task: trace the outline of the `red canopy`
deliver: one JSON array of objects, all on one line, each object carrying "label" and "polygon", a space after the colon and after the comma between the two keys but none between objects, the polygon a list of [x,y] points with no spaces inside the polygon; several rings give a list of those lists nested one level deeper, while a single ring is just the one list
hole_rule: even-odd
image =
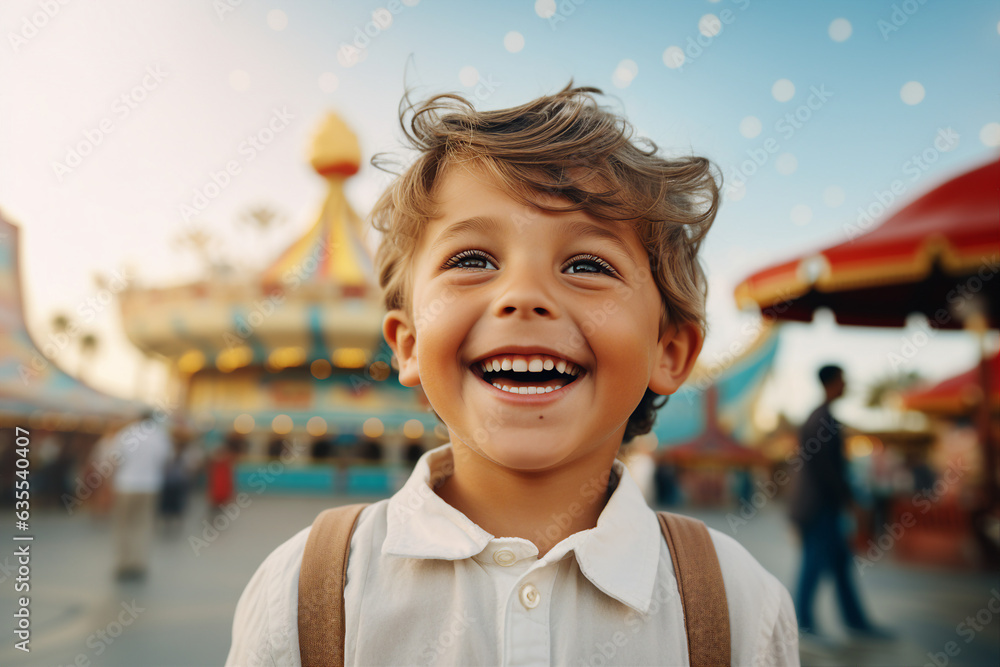
[{"label": "red canopy", "polygon": [[[766,313],[783,320],[810,321],[816,308],[829,307],[840,324],[875,326],[903,326],[910,312],[924,312],[934,328],[961,329],[961,322],[946,307],[967,295],[985,291],[984,296],[1000,293],[1000,279],[994,279],[1000,267],[1000,159],[956,177],[910,203],[869,232],[865,217],[844,227],[848,240],[828,248],[754,273],[736,288],[736,299],[741,307],[755,303]],[[991,328],[1000,327],[1000,311],[994,308],[989,320]]]},{"label": "red canopy", "polygon": [[[927,388],[913,390],[903,393],[902,397],[904,405],[907,409],[933,414],[957,416],[962,415],[970,415],[978,404],[982,393],[980,381],[980,370],[978,366],[963,373],[947,379]],[[1000,355],[995,355],[988,361],[989,377],[989,385],[992,391],[989,403],[993,411],[1000,410],[1000,385],[997,380],[1000,376]]]}]

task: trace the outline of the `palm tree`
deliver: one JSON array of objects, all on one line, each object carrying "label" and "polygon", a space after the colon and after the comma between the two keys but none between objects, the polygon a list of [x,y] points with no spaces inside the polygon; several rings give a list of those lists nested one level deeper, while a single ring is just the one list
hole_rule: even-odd
[{"label": "palm tree", "polygon": [[217,266],[210,253],[210,245],[216,240],[204,225],[191,225],[174,237],[173,242],[174,246],[179,249],[192,251],[200,262],[205,273],[209,276],[216,272]]},{"label": "palm tree", "polygon": [[274,210],[266,206],[261,205],[248,208],[241,215],[239,219],[242,223],[255,228],[263,237],[270,229],[283,223],[286,220]]},{"label": "palm tree", "polygon": [[80,364],[78,368],[78,376],[83,377],[85,369],[88,369],[99,346],[99,339],[96,334],[92,332],[88,332],[80,338]]},{"label": "palm tree", "polygon": [[51,327],[55,333],[65,333],[69,327],[70,323],[70,318],[63,313],[57,312],[52,317],[50,324]]},{"label": "palm tree", "polygon": [[919,373],[915,371],[906,371],[884,376],[873,382],[867,387],[866,402],[866,407],[875,408],[893,407],[894,400],[904,391],[911,388],[923,380]]},{"label": "palm tree", "polygon": [[[53,357],[60,356],[68,346],[60,341],[65,340],[67,343],[69,338],[68,333],[73,324],[69,316],[62,312],[57,312],[52,315],[50,322],[50,327],[52,331],[50,335],[50,340],[57,352]],[[51,361],[55,361],[54,357]]]},{"label": "palm tree", "polygon": [[[60,354],[69,348],[70,332],[74,336],[79,333],[76,325],[70,317],[62,312],[57,312],[52,315],[50,322],[50,327],[55,337],[53,341]],[[90,332],[81,336],[78,342],[80,358],[78,367],[77,376],[81,376],[87,363],[96,350],[98,343],[97,337]]]},{"label": "palm tree", "polygon": [[270,207],[265,205],[250,206],[242,212],[238,219],[239,224],[251,227],[256,234],[256,242],[258,247],[269,250],[271,245],[265,240],[271,231],[284,223],[286,218]]}]

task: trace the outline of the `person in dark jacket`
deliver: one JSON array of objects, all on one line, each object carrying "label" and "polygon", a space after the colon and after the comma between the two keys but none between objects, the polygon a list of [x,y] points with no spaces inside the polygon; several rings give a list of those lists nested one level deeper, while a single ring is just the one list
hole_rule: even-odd
[{"label": "person in dark jacket", "polygon": [[800,462],[798,477],[790,501],[791,517],[800,534],[803,553],[801,570],[795,598],[795,604],[799,627],[803,633],[817,635],[812,609],[815,593],[824,572],[833,576],[844,623],[854,636],[890,639],[893,634],[872,624],[864,611],[851,573],[852,557],[841,514],[853,504],[844,454],[843,425],[831,414],[830,405],[843,395],[846,387],[842,368],[828,364],[819,370],[819,378],[824,388],[825,400],[812,413],[800,429],[798,458]]}]

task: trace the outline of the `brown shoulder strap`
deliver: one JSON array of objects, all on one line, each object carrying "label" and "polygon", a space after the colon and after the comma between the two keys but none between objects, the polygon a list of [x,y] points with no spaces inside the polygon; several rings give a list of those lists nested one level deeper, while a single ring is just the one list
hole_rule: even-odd
[{"label": "brown shoulder strap", "polygon": [[728,667],[731,663],[731,644],[728,609],[723,579],[715,550],[706,526],[701,520],[668,512],[658,512],[659,521],[671,555],[684,614],[690,667]]},{"label": "brown shoulder strap", "polygon": [[304,551],[298,586],[298,626],[300,655],[302,667],[331,667],[344,665],[345,612],[343,595],[351,537],[357,519],[366,504],[356,504],[324,510],[314,520]]}]

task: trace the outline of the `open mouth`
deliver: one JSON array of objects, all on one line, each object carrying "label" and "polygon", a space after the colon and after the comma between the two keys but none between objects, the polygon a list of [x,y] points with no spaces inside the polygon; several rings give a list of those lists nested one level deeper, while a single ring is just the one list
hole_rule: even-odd
[{"label": "open mouth", "polygon": [[480,378],[500,390],[515,394],[535,394],[550,393],[576,381],[587,373],[585,369],[570,361],[549,355],[542,354],[534,355],[500,354],[473,363],[471,369]]}]

